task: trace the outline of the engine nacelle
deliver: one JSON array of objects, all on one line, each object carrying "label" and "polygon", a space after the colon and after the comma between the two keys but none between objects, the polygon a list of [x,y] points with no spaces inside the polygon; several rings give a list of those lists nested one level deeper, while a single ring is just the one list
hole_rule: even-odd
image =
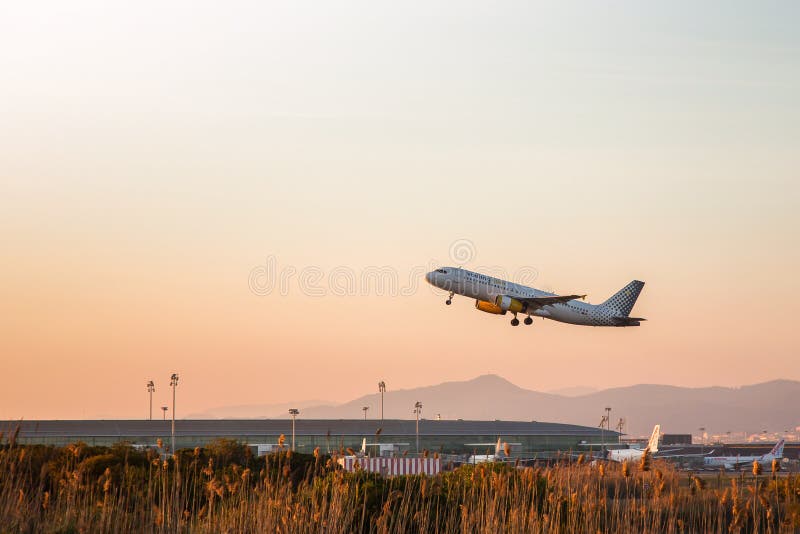
[{"label": "engine nacelle", "polygon": [[503,312],[510,311],[516,313],[524,313],[527,309],[527,304],[511,297],[505,295],[501,295],[496,298],[495,305],[499,308],[503,310]]},{"label": "engine nacelle", "polygon": [[475,307],[479,310],[487,313],[496,314],[502,314],[500,315],[507,313],[502,308],[495,304],[487,301],[476,300]]}]

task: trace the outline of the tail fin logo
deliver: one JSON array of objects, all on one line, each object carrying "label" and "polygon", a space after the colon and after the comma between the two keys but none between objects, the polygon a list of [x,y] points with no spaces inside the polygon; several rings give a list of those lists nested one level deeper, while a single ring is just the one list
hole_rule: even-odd
[{"label": "tail fin logo", "polygon": [[783,452],[785,441],[784,439],[780,439],[776,444],[770,452],[769,454],[774,457],[781,457],[783,456]]}]

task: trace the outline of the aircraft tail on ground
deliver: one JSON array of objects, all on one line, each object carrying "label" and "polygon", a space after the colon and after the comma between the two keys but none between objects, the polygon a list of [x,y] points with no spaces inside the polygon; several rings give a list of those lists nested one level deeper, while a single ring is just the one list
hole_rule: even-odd
[{"label": "aircraft tail on ground", "polygon": [[651,454],[658,452],[658,443],[660,435],[660,426],[658,423],[654,428],[652,434],[648,443],[647,448]]},{"label": "aircraft tail on ground", "polygon": [[780,439],[773,448],[768,454],[770,456],[774,458],[783,458],[783,452],[785,441],[784,439]]},{"label": "aircraft tail on ground", "polygon": [[602,305],[612,309],[621,315],[627,317],[630,313],[645,283],[635,279],[603,303]]}]

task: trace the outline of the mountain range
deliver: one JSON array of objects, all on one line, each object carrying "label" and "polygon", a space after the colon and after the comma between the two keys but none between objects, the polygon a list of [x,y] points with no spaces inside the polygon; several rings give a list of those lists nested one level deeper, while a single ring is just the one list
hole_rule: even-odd
[{"label": "mountain range", "polygon": [[[415,402],[422,402],[422,417],[448,419],[545,421],[597,426],[607,406],[611,408],[612,429],[621,417],[625,420],[624,432],[631,436],[649,435],[654,424],[660,423],[664,433],[698,433],[701,426],[710,434],[723,434],[729,431],[749,433],[793,431],[800,423],[793,400],[800,398],[800,381],[779,380],[739,387],[712,387],[690,388],[664,385],[644,384],[595,391],[588,387],[568,388],[547,393],[524,389],[497,375],[487,374],[471,380],[446,382],[432,386],[386,391],[384,398],[384,418],[411,419]],[[363,407],[368,406],[367,418],[380,418],[380,394],[376,392],[339,404],[320,401],[287,402],[276,404],[228,406],[193,414],[188,418],[284,418],[290,406],[300,409],[302,417],[312,419],[350,419],[364,417]]]}]

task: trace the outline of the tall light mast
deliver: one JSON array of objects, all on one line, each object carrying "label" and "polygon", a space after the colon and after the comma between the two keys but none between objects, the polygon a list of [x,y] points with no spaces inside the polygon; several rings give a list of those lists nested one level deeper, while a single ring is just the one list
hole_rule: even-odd
[{"label": "tall light mast", "polygon": [[288,410],[292,418],[292,440],[291,444],[292,450],[293,452],[295,449],[295,422],[296,416],[300,413],[298,409],[293,408]]},{"label": "tall light mast", "polygon": [[155,391],[154,382],[151,380],[147,382],[147,389],[149,396],[149,420],[153,421],[152,420],[152,408],[153,392]]},{"label": "tall light mast", "polygon": [[384,417],[384,394],[386,390],[386,385],[385,383],[382,379],[378,384],[379,391],[381,395],[381,412],[380,410],[381,423],[383,423]]},{"label": "tall light mast", "polygon": [[171,434],[171,450],[174,455],[175,452],[175,425],[176,403],[176,390],[178,383],[179,378],[177,373],[173,373],[171,376],[170,386],[172,387],[173,391],[172,417]]},{"label": "tall light mast", "polygon": [[415,404],[414,411],[416,418],[416,448],[418,454],[419,452],[419,418],[422,408],[422,403],[418,401]]}]

